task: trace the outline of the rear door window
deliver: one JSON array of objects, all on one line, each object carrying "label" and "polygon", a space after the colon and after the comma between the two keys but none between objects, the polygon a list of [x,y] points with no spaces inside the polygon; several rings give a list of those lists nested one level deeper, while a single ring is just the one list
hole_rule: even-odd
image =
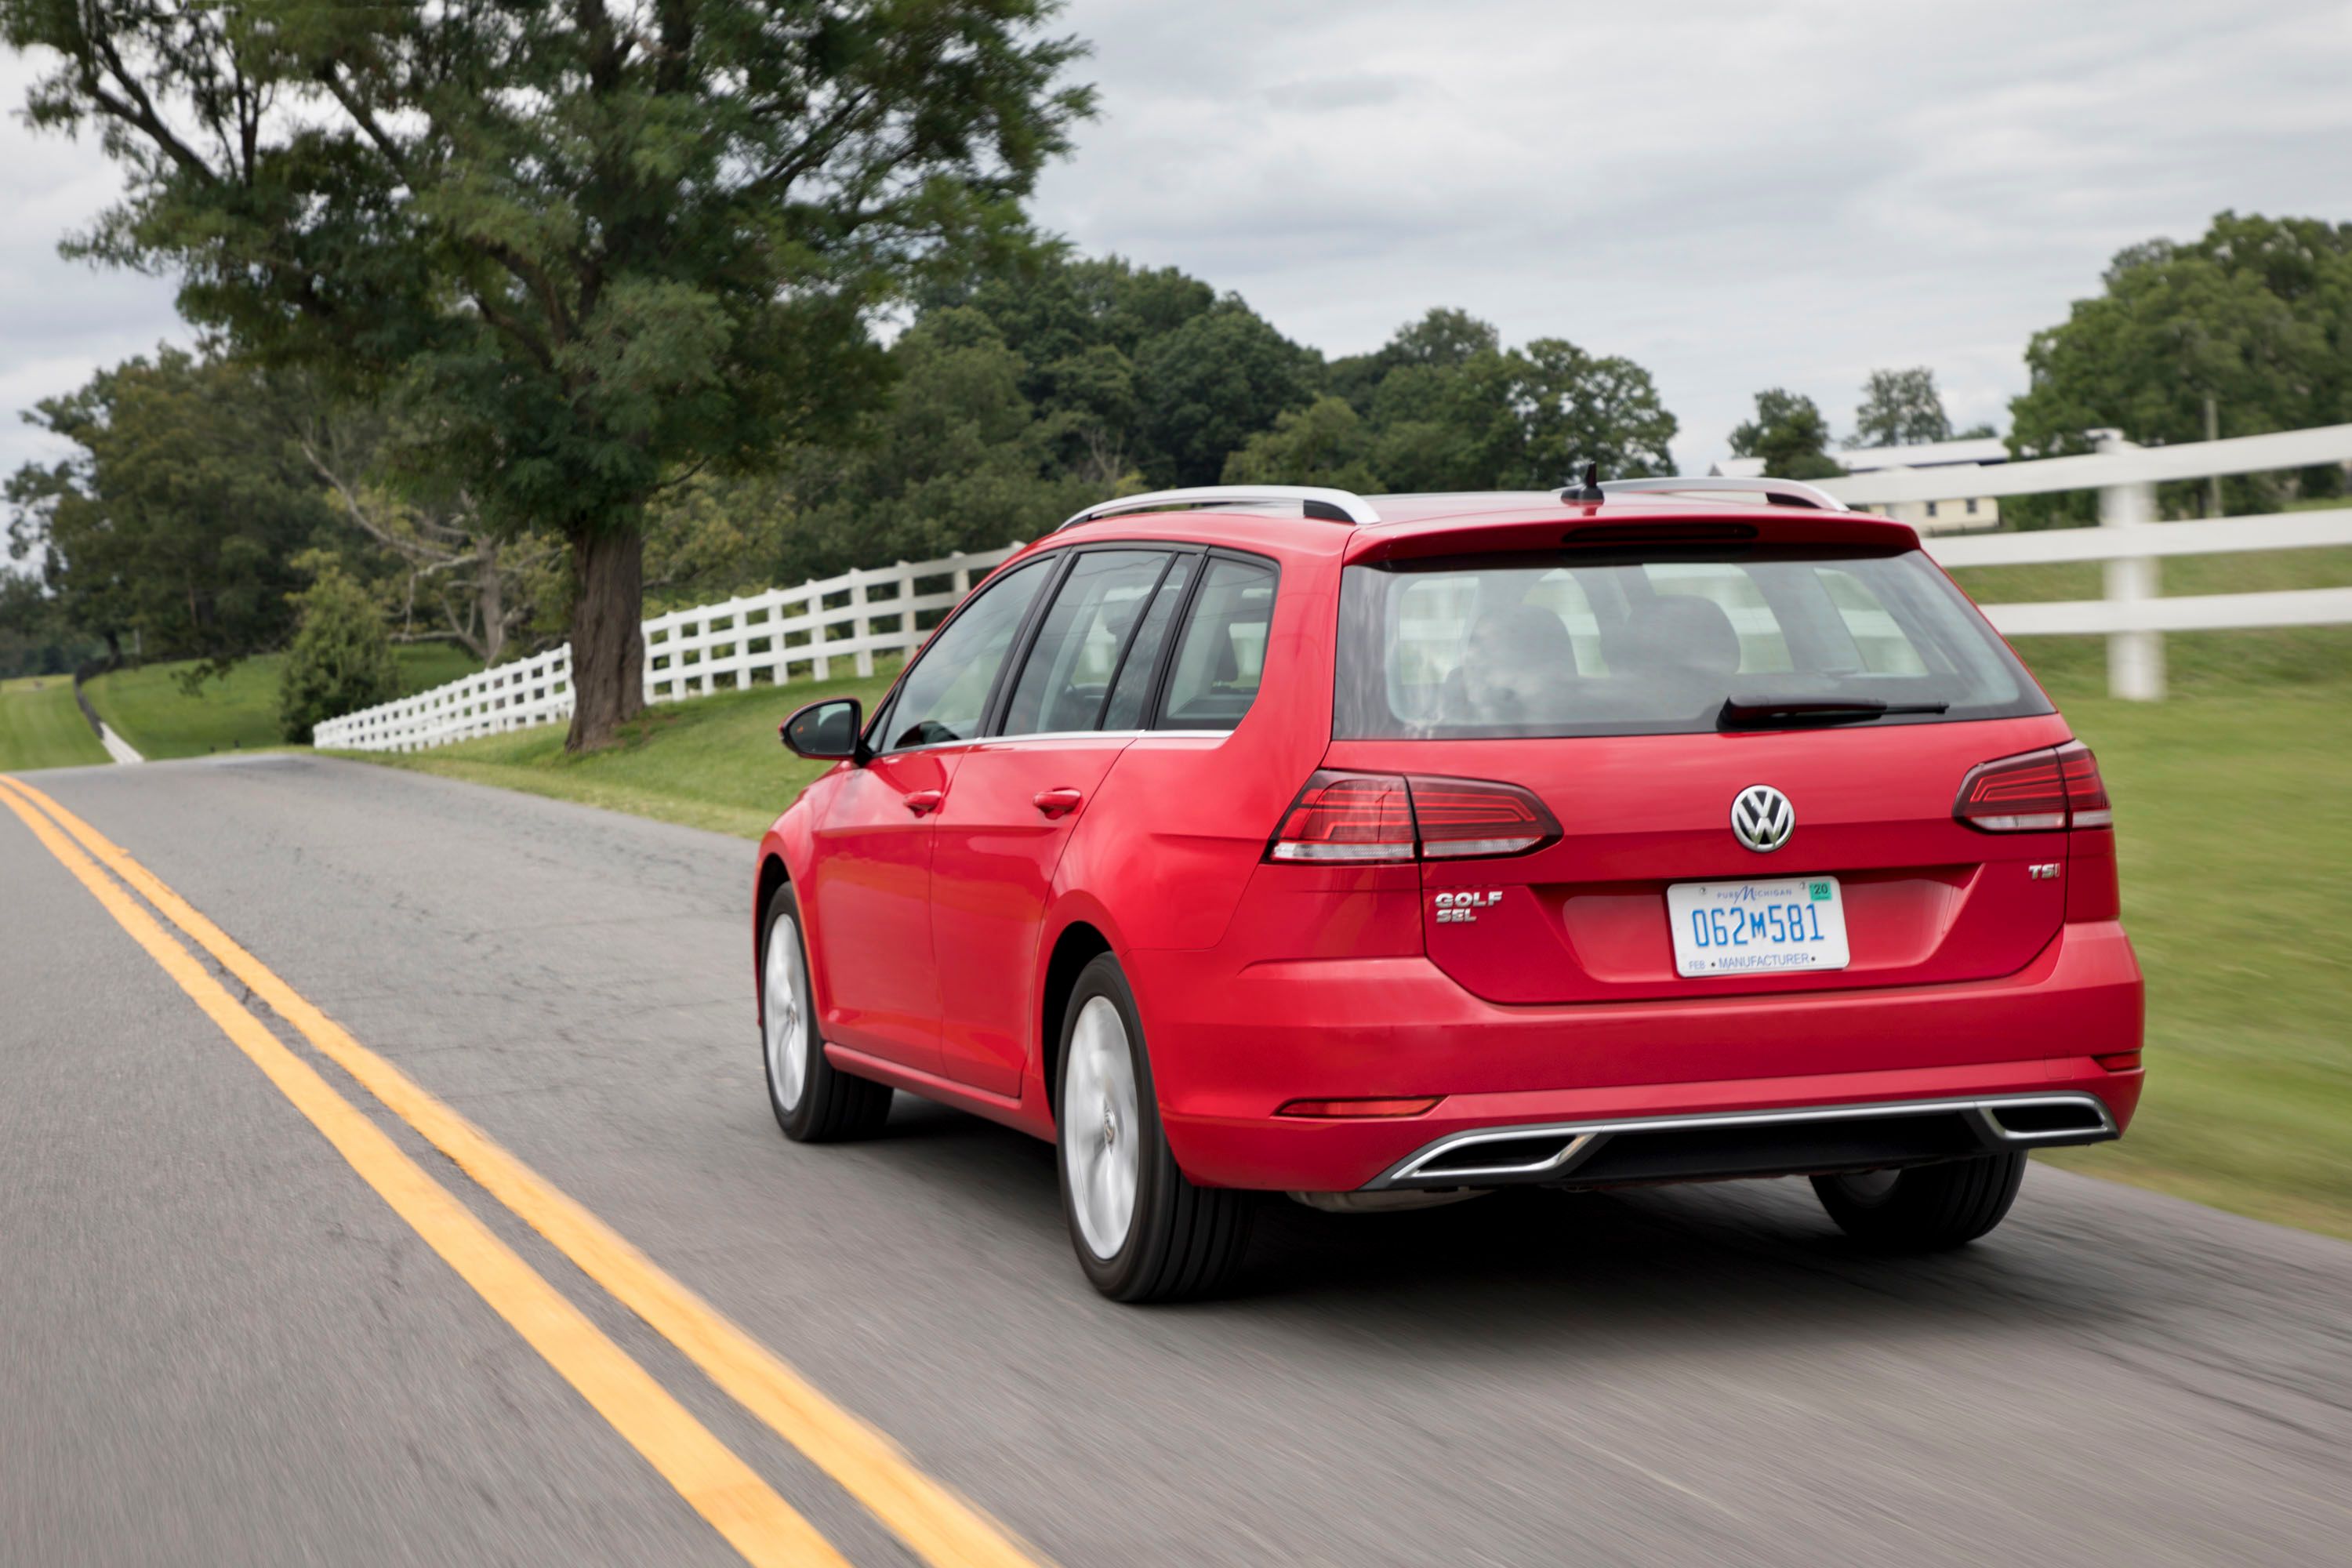
[{"label": "rear door window", "polygon": [[1276,594],[1276,574],[1269,564],[1223,556],[1211,557],[1185,616],[1174,654],[1157,729],[1228,731],[1235,727],[1253,703],[1262,679]]},{"label": "rear door window", "polygon": [[1015,684],[1000,732],[1008,735],[1091,731],[1097,728],[1121,660],[1169,562],[1167,552],[1144,550],[1089,550],[1077,554],[1043,619]]},{"label": "rear door window", "polygon": [[1750,546],[1707,557],[1586,553],[1496,556],[1347,568],[1343,580],[1335,733],[1341,738],[1686,733],[1715,729],[1726,700],[1830,699],[1943,710],[1864,721],[1880,724],[2020,716],[2051,710],[2008,648],[1922,553]]}]

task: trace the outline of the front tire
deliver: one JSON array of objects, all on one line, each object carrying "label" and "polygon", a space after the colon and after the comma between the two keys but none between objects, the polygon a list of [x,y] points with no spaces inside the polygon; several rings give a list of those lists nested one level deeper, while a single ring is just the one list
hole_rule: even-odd
[{"label": "front tire", "polygon": [[1062,1205],[1080,1265],[1100,1294],[1130,1304],[1193,1298],[1219,1291],[1231,1279],[1244,1254],[1255,1194],[1237,1190],[1197,1187],[1185,1177],[1168,1149],[1134,996],[1113,957],[1104,953],[1089,963],[1077,978],[1063,1021],[1058,1072],[1057,1153]]},{"label": "front tire", "polygon": [[805,948],[796,900],[788,884],[772,893],[764,916],[761,952],[763,1052],[771,1108],[786,1137],[803,1143],[844,1141],[872,1135],[886,1122],[893,1094],[891,1088],[843,1072],[826,1059],[812,1005]]},{"label": "front tire", "polygon": [[2016,1197],[2027,1161],[2023,1151],[2011,1150],[1967,1159],[1902,1170],[1813,1176],[1812,1186],[1831,1218],[1851,1237],[1881,1251],[1918,1253],[1951,1249],[1982,1237],[2000,1223]]}]

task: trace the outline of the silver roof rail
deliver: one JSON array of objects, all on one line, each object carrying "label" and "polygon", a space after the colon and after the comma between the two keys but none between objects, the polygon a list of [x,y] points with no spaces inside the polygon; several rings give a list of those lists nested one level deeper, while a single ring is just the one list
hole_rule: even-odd
[{"label": "silver roof rail", "polygon": [[1331,488],[1276,485],[1242,485],[1183,488],[1117,498],[1084,509],[1059,525],[1061,530],[1087,521],[1133,511],[1166,510],[1214,506],[1220,503],[1244,505],[1298,502],[1305,516],[1349,521],[1361,525],[1379,522],[1378,514],[1359,494]]},{"label": "silver roof rail", "polygon": [[[1850,510],[1841,500],[1817,487],[1794,480],[1776,479],[1711,477],[1643,479],[1602,482],[1601,488],[1605,494],[1677,493],[1720,492],[1761,495],[1776,503],[1841,511]],[[1564,499],[1572,500],[1573,485],[1561,492]]]}]

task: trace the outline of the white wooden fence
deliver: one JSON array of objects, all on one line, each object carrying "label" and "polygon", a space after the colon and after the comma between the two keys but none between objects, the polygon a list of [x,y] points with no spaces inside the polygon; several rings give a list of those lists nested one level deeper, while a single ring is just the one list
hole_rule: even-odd
[{"label": "white wooden fence", "polygon": [[[660,615],[644,622],[646,697],[649,702],[681,699],[752,683],[760,676],[783,685],[797,673],[824,680],[844,659],[860,675],[872,675],[877,652],[911,652],[943,612],[960,601],[975,581],[1019,546],[870,570]],[[568,644],[527,659],[485,670],[427,691],[322,722],[316,727],[313,744],[324,750],[411,751],[567,719],[573,710]]]},{"label": "white wooden fence", "polygon": [[[2352,509],[2167,523],[2155,521],[2158,482],[2352,462],[2352,425],[2157,448],[2105,438],[2095,454],[1985,467],[1885,470],[1825,481],[1820,487],[1857,506],[2097,489],[2101,527],[2032,532],[1929,537],[1927,549],[1951,568],[2090,560],[2106,563],[2103,599],[1985,605],[1990,619],[2006,635],[2094,634],[2108,637],[2111,690],[2123,697],[2155,700],[2164,695],[2164,632],[2352,623],[2352,587],[2168,598],[2158,596],[2158,561],[2168,555],[2273,551],[2352,544]],[[782,685],[799,672],[824,680],[840,659],[870,676],[876,652],[910,652],[976,579],[1019,546],[867,571],[661,615],[644,623],[646,700],[675,700],[767,679]],[[314,744],[328,749],[411,751],[570,718],[572,704],[568,646],[318,725]]]},{"label": "white wooden fence", "polygon": [[2094,454],[1992,466],[1885,470],[1821,482],[1821,488],[1856,506],[2097,489],[2100,527],[2030,532],[1929,537],[1925,547],[1948,568],[2095,560],[2106,563],[2103,599],[1984,605],[1987,615],[2004,635],[2100,634],[2107,637],[2110,691],[2120,698],[2157,700],[2165,695],[2164,632],[2352,624],[2352,587],[2160,598],[2158,562],[2166,555],[2243,552],[2352,544],[2352,509],[2179,522],[2155,521],[2157,483],[2352,462],[2352,424],[2160,447],[2143,447],[2109,437]]}]

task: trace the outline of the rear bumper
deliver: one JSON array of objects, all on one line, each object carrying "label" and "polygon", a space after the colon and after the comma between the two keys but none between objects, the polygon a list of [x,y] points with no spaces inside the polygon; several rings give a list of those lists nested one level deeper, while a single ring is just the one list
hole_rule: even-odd
[{"label": "rear bumper", "polygon": [[[1413,1158],[1458,1135],[1747,1113],[2071,1097],[2095,1102],[2109,1137],[2127,1127],[2142,1085],[2138,1068],[2112,1072],[2096,1060],[2141,1048],[2142,979],[2120,925],[2072,924],[2021,972],[1988,982],[1839,993],[1570,1006],[1500,1006],[1474,997],[1424,959],[1402,957],[1234,965],[1213,952],[1123,954],[1137,983],[1163,1120],[1174,1155],[1192,1179],[1208,1184],[1279,1190],[1349,1191],[1379,1184],[1490,1185],[1488,1179],[1399,1180]],[[1432,1111],[1407,1119],[1310,1120],[1274,1114],[1291,1100],[1444,1096]],[[1741,1173],[1853,1167],[1791,1124],[1785,1162],[1750,1153]],[[1608,1179],[1686,1179],[1671,1174]]]}]

